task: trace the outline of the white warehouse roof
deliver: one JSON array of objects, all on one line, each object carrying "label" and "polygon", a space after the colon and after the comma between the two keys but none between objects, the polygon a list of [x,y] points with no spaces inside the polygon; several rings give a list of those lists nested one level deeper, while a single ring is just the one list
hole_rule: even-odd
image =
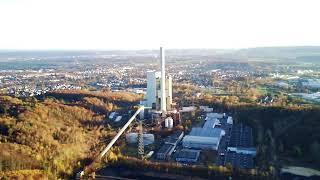
[{"label": "white warehouse roof", "polygon": [[210,149],[217,150],[219,145],[220,139],[221,138],[213,137],[195,136],[190,135],[186,135],[182,141],[183,147],[189,148],[204,149]]},{"label": "white warehouse roof", "polygon": [[220,138],[225,135],[225,131],[223,129],[217,128],[192,128],[192,129],[189,135],[194,136],[211,137]]},{"label": "white warehouse roof", "polygon": [[207,117],[204,126],[203,124],[203,128],[215,128],[216,125],[221,125],[220,120],[219,120],[216,118],[209,118]]}]

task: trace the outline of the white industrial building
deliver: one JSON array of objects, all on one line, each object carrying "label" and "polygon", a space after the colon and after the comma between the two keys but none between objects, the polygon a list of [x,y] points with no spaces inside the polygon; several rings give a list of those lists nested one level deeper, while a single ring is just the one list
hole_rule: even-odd
[{"label": "white industrial building", "polygon": [[147,71],[147,85],[146,102],[148,107],[153,107],[151,106],[155,105],[157,98],[157,81],[160,81],[161,76],[161,72],[151,71]]},{"label": "white industrial building", "polygon": [[[203,126],[204,127],[198,128],[200,127],[193,128],[189,134],[185,136],[182,142],[183,146],[186,148],[202,149],[206,149],[217,150],[221,139],[225,135],[225,131],[218,127],[221,127],[221,119],[226,117],[226,115],[221,113],[207,113],[207,117],[205,118],[205,122]],[[232,123],[232,117],[229,117],[229,123]]]},{"label": "white industrial building", "polygon": [[[161,83],[161,72],[153,71],[148,71],[147,74],[147,87],[146,102],[146,106],[151,107],[154,109],[161,110],[161,87],[160,89]],[[165,79],[165,97],[166,109],[167,111],[171,110],[172,98],[172,79],[170,76]]]},{"label": "white industrial building", "polygon": [[221,139],[225,134],[225,131],[219,128],[192,128],[190,134],[185,136],[182,142],[183,146],[183,147],[187,148],[202,149],[206,149],[217,150]]},{"label": "white industrial building", "polygon": [[219,145],[220,139],[218,138],[213,137],[195,136],[186,135],[183,140],[183,147],[187,148],[202,149],[206,149],[217,150]]}]

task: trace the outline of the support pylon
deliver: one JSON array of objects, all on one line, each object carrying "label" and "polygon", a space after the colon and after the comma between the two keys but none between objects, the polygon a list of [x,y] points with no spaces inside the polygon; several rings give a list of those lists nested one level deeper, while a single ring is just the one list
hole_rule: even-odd
[{"label": "support pylon", "polygon": [[141,119],[139,122],[139,126],[138,141],[138,154],[141,158],[142,160],[144,156],[144,149],[143,134],[143,130],[142,123],[143,123]]}]

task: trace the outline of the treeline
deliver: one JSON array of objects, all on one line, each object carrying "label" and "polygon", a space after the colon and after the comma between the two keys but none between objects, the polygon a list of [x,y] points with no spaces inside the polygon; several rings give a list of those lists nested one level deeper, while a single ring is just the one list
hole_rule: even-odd
[{"label": "treeline", "polygon": [[[0,169],[0,176],[1,180],[12,179],[25,179],[38,180],[49,179],[49,178],[46,174],[45,176],[45,172],[40,170],[27,170],[9,171],[1,171]],[[52,179],[54,178],[53,176]]]},{"label": "treeline", "polygon": [[114,110],[115,109],[117,109],[117,106],[114,104],[110,102],[106,102],[98,98],[94,97],[83,97],[84,105],[91,110],[95,112],[102,113],[106,114]]},{"label": "treeline", "polygon": [[83,98],[88,97],[98,98],[107,102],[111,102],[121,106],[121,105],[126,104],[133,104],[140,101],[143,98],[142,95],[126,92],[122,92],[102,91],[98,91],[78,90],[63,90],[59,91],[55,91],[47,93],[46,96],[53,97],[59,99],[63,99],[63,100],[72,102],[75,101],[81,101]]},{"label": "treeline", "polygon": [[[271,166],[276,166],[280,164],[279,161],[290,158],[293,163],[298,162],[304,162],[304,164],[308,164],[315,168],[320,167],[320,121],[320,108],[316,107],[278,107],[236,106],[229,109],[235,114],[235,118],[238,122],[242,122],[251,126],[254,130],[256,143],[260,154],[258,162],[262,166],[271,162]],[[288,161],[283,163],[289,163]],[[264,168],[270,168],[269,166]]]},{"label": "treeline", "polygon": [[268,174],[264,173],[259,173],[254,170],[245,170],[235,169],[228,167],[218,166],[212,165],[208,166],[190,165],[186,166],[181,164],[176,163],[158,162],[154,162],[143,160],[138,159],[133,157],[119,156],[116,161],[109,161],[108,164],[109,167],[120,168],[124,168],[129,170],[132,172],[158,172],[168,174],[180,175],[197,178],[195,177],[210,179],[225,179],[230,177],[230,176],[236,179],[267,179],[269,178]]},{"label": "treeline", "polygon": [[70,105],[79,106],[83,107],[98,114],[102,114],[107,115],[112,111],[122,109],[129,110],[138,103],[143,97],[140,95],[132,93],[124,92],[101,91],[75,90],[63,90],[61,91],[55,91],[47,93],[46,96],[48,98],[53,98],[68,104]]}]

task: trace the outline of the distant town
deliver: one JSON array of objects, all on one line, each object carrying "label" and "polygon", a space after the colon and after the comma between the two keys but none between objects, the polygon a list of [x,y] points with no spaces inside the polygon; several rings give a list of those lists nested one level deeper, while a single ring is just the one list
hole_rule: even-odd
[{"label": "distant town", "polygon": [[[53,90],[76,89],[86,88],[99,90],[108,88],[114,91],[131,91],[137,93],[144,93],[146,89],[146,71],[154,69],[159,69],[156,62],[157,53],[155,51],[127,52],[116,51],[96,52],[77,52],[49,52],[49,57],[30,52],[21,53],[21,55],[14,58],[10,56],[10,52],[2,53],[0,59],[0,92],[21,97],[37,96]],[[168,50],[168,57],[167,72],[172,78],[173,84],[189,84],[197,86],[204,90],[211,91],[216,94],[229,94],[234,95],[241,94],[242,88],[255,88],[259,91],[263,91],[267,90],[282,92],[293,98],[301,99],[307,102],[311,102],[318,103],[320,97],[317,91],[320,87],[318,64],[313,64],[312,61],[306,61],[295,58],[287,60],[277,60],[272,59],[265,61],[260,61],[259,59],[245,60],[240,57],[228,57],[235,56],[236,52],[223,52],[212,50],[194,50],[187,53],[182,53],[183,51]],[[260,103],[268,103],[262,99]],[[281,63],[275,64],[276,60]],[[274,98],[269,97],[271,101]],[[290,67],[286,66],[290,63]]]}]

